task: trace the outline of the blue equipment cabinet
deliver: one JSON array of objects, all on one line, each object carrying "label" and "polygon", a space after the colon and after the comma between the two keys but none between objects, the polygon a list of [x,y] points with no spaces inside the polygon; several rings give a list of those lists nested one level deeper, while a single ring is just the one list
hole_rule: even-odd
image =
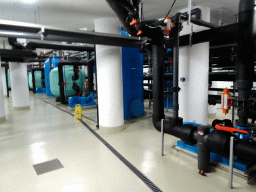
[{"label": "blue equipment cabinet", "polygon": [[[144,100],[143,79],[143,54],[139,52],[138,48],[122,47],[122,62],[123,84],[123,92],[124,114],[124,119],[127,120],[140,117],[144,115]],[[121,34],[125,36],[129,36],[128,35],[122,28],[121,33]]]}]

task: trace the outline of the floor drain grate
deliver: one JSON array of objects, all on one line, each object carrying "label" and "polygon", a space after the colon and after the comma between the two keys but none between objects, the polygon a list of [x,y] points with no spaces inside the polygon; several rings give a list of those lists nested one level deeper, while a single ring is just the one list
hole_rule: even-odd
[{"label": "floor drain grate", "polygon": [[53,171],[61,168],[65,168],[64,167],[58,159],[54,159],[54,160],[49,161],[34,165],[33,166],[37,174],[38,175]]}]

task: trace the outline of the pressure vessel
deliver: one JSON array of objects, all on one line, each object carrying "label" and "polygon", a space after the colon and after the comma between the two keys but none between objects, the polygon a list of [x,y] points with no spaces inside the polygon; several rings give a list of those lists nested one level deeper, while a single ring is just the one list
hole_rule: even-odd
[{"label": "pressure vessel", "polygon": [[[42,76],[42,72],[40,71],[34,71],[35,81],[36,81],[35,83],[35,87],[37,88],[41,88],[43,87],[42,83],[43,81]],[[32,90],[33,86],[32,77],[32,72],[30,72],[28,77],[29,79],[29,86]]]},{"label": "pressure vessel", "polygon": [[11,82],[10,77],[10,73],[7,74],[8,87],[9,88],[11,88]]},{"label": "pressure vessel", "polygon": [[[76,83],[79,87],[81,91],[83,91],[84,85],[84,84],[86,77],[85,73],[80,68],[79,72],[79,76],[78,80],[73,80],[72,77],[74,74],[74,70],[73,66],[68,66],[68,65],[63,67],[63,73],[64,83],[68,83],[64,85],[64,92],[66,97],[74,96],[75,94],[75,90],[71,87],[73,87],[73,83]],[[52,94],[58,97],[60,96],[59,77],[58,68],[54,68],[50,73],[50,87]]]}]

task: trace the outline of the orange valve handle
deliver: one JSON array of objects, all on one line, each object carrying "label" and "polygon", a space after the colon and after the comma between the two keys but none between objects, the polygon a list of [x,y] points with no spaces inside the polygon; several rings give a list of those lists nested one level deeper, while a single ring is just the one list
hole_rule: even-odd
[{"label": "orange valve handle", "polygon": [[132,19],[131,23],[130,21],[130,26],[132,26],[138,23],[139,22],[135,19]]},{"label": "orange valve handle", "polygon": [[144,32],[141,30],[139,30],[137,34],[138,36],[142,34]]},{"label": "orange valve handle", "polygon": [[231,133],[236,132],[246,134],[250,133],[249,132],[245,130],[235,128],[231,127],[229,127],[221,126],[217,124],[215,127],[216,129],[229,132],[233,132]]}]

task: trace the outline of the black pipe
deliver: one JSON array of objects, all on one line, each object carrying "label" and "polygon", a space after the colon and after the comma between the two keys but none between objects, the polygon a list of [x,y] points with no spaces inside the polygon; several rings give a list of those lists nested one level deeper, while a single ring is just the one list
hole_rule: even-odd
[{"label": "black pipe", "polygon": [[69,44],[64,44],[66,45],[62,44],[53,43],[37,42],[31,42],[26,45],[26,48],[30,50],[34,50],[38,48],[50,49],[59,50],[68,50],[85,51],[93,51],[96,49],[93,47],[84,46],[80,46]]},{"label": "black pipe", "polygon": [[[148,31],[151,37],[155,37],[152,40],[153,43],[152,48],[152,54],[153,76],[153,95],[154,99],[153,104],[153,111],[152,120],[155,128],[159,131],[161,130],[161,119],[165,119],[164,110],[164,106],[163,102],[164,96],[163,97],[164,89],[164,56],[163,39],[163,35],[152,28],[152,32]],[[186,126],[182,126],[183,122],[183,119],[178,117],[178,58],[178,51],[179,47],[175,47],[172,49],[176,49],[173,56],[174,58],[175,67],[174,71],[176,80],[173,80],[173,91],[176,92],[173,96],[174,100],[174,116],[167,121],[164,121],[164,132],[175,136],[181,138],[189,138],[192,131],[191,127]],[[174,31],[175,46],[179,46],[178,39],[179,30],[178,27]],[[178,20],[176,20],[176,26],[179,26],[179,19],[181,12],[175,15]],[[156,34],[153,36],[154,32]],[[160,37],[160,42],[159,40]]]},{"label": "black pipe", "polygon": [[99,130],[99,106],[98,91],[98,82],[97,69],[97,65],[96,54],[96,50],[95,52],[95,57],[94,55],[95,63],[95,71],[96,85],[96,91],[97,105],[97,124],[96,126]]},{"label": "black pipe", "polygon": [[206,135],[210,133],[210,129],[206,126],[198,126],[197,130],[198,130],[197,142],[198,154],[198,170],[201,171],[203,170],[203,172],[210,172],[211,168],[210,161],[210,151],[207,146],[207,145],[204,141],[205,134]]},{"label": "black pipe", "polygon": [[137,35],[137,31],[134,27],[130,26],[131,19],[129,19],[129,15],[127,10],[121,5],[120,4],[118,0],[106,0],[107,2],[114,11],[118,17],[123,26],[127,33],[133,36],[135,36]]},{"label": "black pipe", "polygon": [[88,85],[89,91],[89,92],[93,92],[94,88],[93,77],[93,67],[95,63],[95,59],[91,59],[88,63],[88,69],[87,67],[88,71],[88,81],[89,87]]},{"label": "black pipe", "polygon": [[120,5],[121,5],[131,14],[129,15],[136,16],[138,12],[138,11],[136,7],[126,0],[119,0]]},{"label": "black pipe", "polygon": [[32,69],[32,81],[33,85],[32,89],[34,94],[36,93],[36,84],[34,71],[36,70]]},{"label": "black pipe", "polygon": [[8,78],[8,72],[9,66],[6,66],[5,69],[6,85],[7,95],[8,99],[9,97],[9,91]]},{"label": "black pipe", "polygon": [[[178,118],[179,103],[178,102],[178,85],[179,63],[179,29],[177,28],[176,27],[174,35],[173,50],[173,118],[176,119]],[[177,22],[176,24],[178,24]]]},{"label": "black pipe", "polygon": [[23,50],[26,48],[24,46],[17,42],[17,38],[8,38],[8,41],[10,45],[11,45],[13,49],[18,50]]},{"label": "black pipe", "polygon": [[215,25],[205,21],[192,18],[191,17],[191,22],[197,25],[203,26],[213,29],[217,28],[219,27]]},{"label": "black pipe", "polygon": [[248,126],[249,108],[246,106],[250,97],[250,92],[253,85],[254,69],[254,60],[255,46],[256,24],[256,17],[255,6],[256,0],[240,0],[239,7],[239,25],[238,29],[239,33],[239,36],[237,44],[237,80],[238,98],[238,102],[241,102],[241,105],[238,106],[238,112],[237,114],[239,118],[237,122],[238,125],[244,127]]},{"label": "black pipe", "polygon": [[[236,23],[234,24],[207,30],[199,32],[193,33],[192,44],[196,44],[205,42],[221,40],[229,40],[231,43],[239,37],[238,30],[238,24]],[[190,43],[190,35],[185,35],[180,37],[180,47],[189,45]],[[164,42],[166,43],[165,44],[166,48],[171,48],[173,44],[173,40],[169,40]]]},{"label": "black pipe", "polygon": [[59,84],[60,88],[60,100],[61,104],[67,104],[67,102],[65,98],[65,89],[64,91],[65,87],[64,89],[65,84],[63,75],[63,67],[62,63],[59,63],[58,66]]}]

